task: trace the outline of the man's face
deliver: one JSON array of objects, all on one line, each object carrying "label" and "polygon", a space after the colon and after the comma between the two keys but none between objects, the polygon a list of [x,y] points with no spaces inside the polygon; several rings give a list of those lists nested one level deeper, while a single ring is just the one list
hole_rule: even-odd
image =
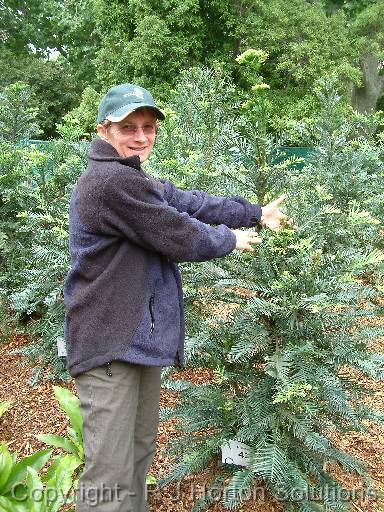
[{"label": "man's face", "polygon": [[121,157],[139,156],[141,162],[144,162],[150,155],[156,136],[156,123],[157,119],[155,113],[148,109],[141,109],[130,114],[120,122],[112,122],[110,126],[106,127],[100,124],[97,127],[97,131],[100,137],[110,143],[116,150]]}]

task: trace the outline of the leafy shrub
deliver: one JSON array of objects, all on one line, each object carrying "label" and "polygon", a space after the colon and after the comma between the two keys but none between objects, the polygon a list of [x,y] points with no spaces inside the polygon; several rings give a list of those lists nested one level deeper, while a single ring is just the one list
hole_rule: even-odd
[{"label": "leafy shrub", "polygon": [[96,127],[97,108],[102,96],[103,95],[95,91],[92,87],[89,86],[83,91],[80,104],[65,115],[62,123],[57,124],[57,130],[60,135],[67,140],[78,140],[81,138],[91,139]]},{"label": "leafy shrub", "polygon": [[16,142],[22,139],[30,138],[39,134],[40,130],[37,122],[38,108],[34,97],[29,86],[21,82],[17,82],[4,88],[0,94],[0,141],[3,139],[12,142]]},{"label": "leafy shrub", "polygon": [[39,472],[47,464],[53,450],[45,450],[37,452],[16,462],[16,453],[12,456],[5,445],[0,445],[0,466],[1,470],[0,489],[0,511],[5,512],[36,512],[58,512],[64,504],[68,503],[68,495],[73,486],[72,476],[80,463],[74,455],[67,455],[56,457],[54,461],[43,476],[39,476]]},{"label": "leafy shrub", "polygon": [[[68,438],[54,435],[42,434],[35,436],[41,441],[51,446],[68,452],[68,454],[52,456],[52,449],[38,451],[30,456],[23,458],[17,462],[17,454],[11,454],[5,444],[0,445],[0,511],[5,512],[17,511],[24,512],[58,512],[64,504],[72,503],[74,497],[70,495],[77,483],[77,479],[82,467],[84,459],[82,440],[82,422],[78,398],[67,389],[55,386],[54,390],[55,396],[61,408],[68,416],[70,423],[68,430]],[[51,463],[45,473],[39,474],[50,459]],[[0,408],[4,410],[9,407],[9,403],[4,402]]]},{"label": "leafy shrub", "polygon": [[79,465],[84,464],[84,455],[82,433],[82,419],[80,411],[79,399],[68,390],[54,385],[54,390],[55,396],[61,408],[67,415],[70,421],[70,425],[67,430],[69,436],[67,437],[49,434],[40,434],[36,436],[38,440],[52,447],[61,449],[74,456]]},{"label": "leafy shrub", "polygon": [[11,455],[6,445],[2,444],[0,447],[0,466],[1,470],[0,489],[0,505],[4,507],[8,506],[11,510],[11,504],[14,503],[15,494],[22,491],[21,486],[27,475],[28,468],[32,468],[36,471],[40,471],[45,465],[51,456],[52,450],[45,450],[39,451],[30,456],[24,458],[17,462],[16,459],[16,455]]}]

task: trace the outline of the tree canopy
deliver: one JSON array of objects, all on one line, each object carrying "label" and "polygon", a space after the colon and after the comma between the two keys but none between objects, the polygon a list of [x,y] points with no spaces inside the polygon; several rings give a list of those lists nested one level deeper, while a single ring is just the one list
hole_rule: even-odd
[{"label": "tree canopy", "polygon": [[52,136],[63,115],[79,104],[83,90],[90,86],[98,93],[119,82],[136,82],[148,88],[161,100],[166,102],[182,71],[193,66],[221,66],[223,73],[233,78],[241,90],[243,84],[235,57],[249,48],[261,49],[270,55],[263,66],[263,77],[271,89],[270,129],[279,131],[285,129],[292,120],[309,119],[318,108],[313,90],[316,79],[330,74],[334,77],[347,102],[360,112],[374,111],[383,94],[384,82],[382,63],[384,58],[384,0],[268,0],[243,0],[236,2],[229,0],[129,0],[125,3],[118,0],[41,0],[1,0],[0,5],[1,26],[0,31],[0,61],[3,70],[0,89],[21,79],[32,87],[41,104],[40,123],[45,136]]}]

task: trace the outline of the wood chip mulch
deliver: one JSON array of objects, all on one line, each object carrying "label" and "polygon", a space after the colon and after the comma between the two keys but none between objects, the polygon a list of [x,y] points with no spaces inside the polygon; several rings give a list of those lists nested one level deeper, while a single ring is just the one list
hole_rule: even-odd
[{"label": "wood chip mulch", "polygon": [[[30,365],[21,364],[23,358],[18,355],[10,355],[11,350],[27,345],[28,341],[24,336],[12,336],[9,342],[0,344],[0,372],[1,376],[0,401],[12,401],[12,406],[0,420],[0,441],[6,442],[11,452],[17,452],[19,457],[25,456],[45,447],[34,436],[39,433],[65,434],[68,422],[55,400],[51,382],[42,382],[33,388],[28,385],[33,369]],[[384,428],[371,422],[368,433],[351,432],[342,436],[334,434],[331,439],[340,448],[364,461],[376,488],[384,492]],[[204,494],[206,485],[211,479],[211,465],[203,473],[186,478],[180,483],[171,485],[160,490],[155,489],[150,492],[149,503],[152,511],[161,512],[190,512],[195,501]],[[158,438],[158,450],[150,471],[155,478],[160,478],[169,471],[171,460],[167,454],[166,445],[168,440],[178,435],[175,425],[175,420],[160,423]],[[242,512],[279,512],[283,510],[282,504],[272,499],[260,481],[253,499],[246,501],[237,511]],[[360,512],[384,512],[384,499],[361,498],[353,501],[350,510]],[[384,412],[384,382],[378,383],[364,378],[364,383],[372,389],[373,394],[367,401],[369,405]],[[333,467],[329,470],[349,489],[361,489],[360,478],[347,476],[337,467]],[[195,382],[206,382],[212,379],[212,375],[206,370],[195,372],[188,370],[181,373],[180,377]],[[171,406],[177,398],[174,393],[162,390],[161,406]],[[212,512],[222,512],[226,510],[219,499],[208,509]],[[374,350],[383,350],[384,340],[379,340]],[[64,386],[75,392],[74,382],[70,382]]]}]

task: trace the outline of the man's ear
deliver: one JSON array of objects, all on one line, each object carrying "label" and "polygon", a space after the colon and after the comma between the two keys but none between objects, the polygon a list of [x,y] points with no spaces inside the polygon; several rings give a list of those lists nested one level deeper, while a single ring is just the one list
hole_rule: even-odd
[{"label": "man's ear", "polygon": [[102,124],[99,123],[96,128],[96,130],[100,138],[106,141],[108,140],[107,131],[106,127]]}]

